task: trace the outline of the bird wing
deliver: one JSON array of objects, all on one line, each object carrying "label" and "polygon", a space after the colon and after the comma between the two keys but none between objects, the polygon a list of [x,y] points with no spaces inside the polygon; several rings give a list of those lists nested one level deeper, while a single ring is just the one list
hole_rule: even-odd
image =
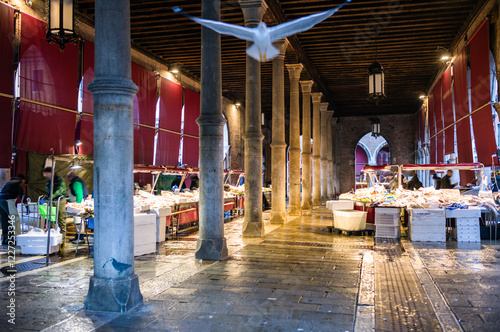
[{"label": "bird wing", "polygon": [[209,28],[221,34],[230,35],[243,40],[249,41],[253,41],[254,37],[253,28],[247,28],[242,26],[225,23],[217,21],[200,18],[185,13],[182,9],[178,7],[174,7],[173,11],[187,17],[201,25]]},{"label": "bird wing", "polygon": [[269,28],[271,42],[305,31],[311,28],[329,17],[335,13],[352,0],[348,0],[339,6],[330,10],[310,15]]}]

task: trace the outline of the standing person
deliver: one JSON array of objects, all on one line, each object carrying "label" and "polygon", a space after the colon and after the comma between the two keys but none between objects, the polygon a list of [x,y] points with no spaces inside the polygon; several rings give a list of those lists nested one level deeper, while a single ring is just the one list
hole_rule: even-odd
[{"label": "standing person", "polygon": [[191,181],[190,190],[195,190],[199,188],[199,179],[197,175],[193,175],[191,178]]},{"label": "standing person", "polygon": [[458,183],[451,184],[451,177],[453,176],[453,172],[452,170],[448,170],[446,174],[441,180],[441,189],[453,189]]},{"label": "standing person", "polygon": [[[173,190],[174,190],[174,186],[178,186],[176,187],[180,189],[178,190],[181,192],[183,192],[183,189],[187,188],[186,187],[185,181],[182,181],[182,178],[179,174],[173,181],[171,185],[172,189]],[[181,186],[181,181],[182,182],[182,186],[183,187],[179,188]]]},{"label": "standing person", "polygon": [[15,204],[18,197],[22,197],[24,194],[24,187],[26,178],[24,174],[20,174],[15,177],[11,178],[11,180],[4,184],[0,192],[0,218],[2,229],[2,244],[7,244],[9,236],[9,228],[12,224],[9,223],[12,217],[13,215],[15,219],[14,232],[16,236],[20,233],[19,217],[17,209]]},{"label": "standing person", "polygon": [[67,199],[66,201],[67,190],[66,185],[62,177],[55,173],[54,174],[53,186],[51,185],[51,179],[52,167],[45,167],[42,172],[43,175],[47,180],[46,188],[49,196],[52,188],[53,187],[53,201],[53,205],[57,206],[57,201],[59,197],[61,197],[59,206],[58,215],[58,224],[60,229],[63,236],[63,241],[60,247],[61,252],[64,248],[65,240],[67,228],[66,227],[66,207]]},{"label": "standing person", "polygon": [[[81,203],[83,200],[89,196],[88,188],[85,182],[80,178],[71,170],[67,175],[67,179],[69,182],[69,197],[68,201],[71,202]],[[74,216],[75,231],[77,230],[75,225],[80,225],[80,235],[79,239],[77,233],[74,238],[70,239],[71,242],[75,244],[78,242],[80,244],[84,244],[85,242],[83,234],[85,230],[85,226],[82,222],[81,217]]]},{"label": "standing person", "polygon": [[412,178],[407,184],[407,189],[410,190],[417,190],[423,186],[421,182],[418,178],[418,177],[417,173],[414,173]]},{"label": "standing person", "polygon": [[441,188],[441,180],[442,180],[441,178],[436,175],[438,174],[434,174],[432,178],[434,181],[434,186],[436,190],[442,189]]}]

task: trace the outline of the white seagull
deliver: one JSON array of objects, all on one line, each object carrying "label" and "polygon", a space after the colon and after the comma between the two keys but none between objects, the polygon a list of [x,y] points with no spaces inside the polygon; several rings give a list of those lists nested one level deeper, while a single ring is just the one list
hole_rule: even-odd
[{"label": "white seagull", "polygon": [[246,50],[247,54],[258,61],[265,62],[270,60],[279,55],[279,50],[272,45],[273,42],[307,30],[326,19],[335,13],[352,0],[346,0],[343,4],[333,9],[304,17],[268,28],[264,22],[260,22],[257,27],[251,28],[195,17],[187,14],[179,7],[172,7],[173,11],[183,15],[191,19],[199,24],[209,28],[221,34],[231,35],[240,39],[253,42],[253,45]]}]

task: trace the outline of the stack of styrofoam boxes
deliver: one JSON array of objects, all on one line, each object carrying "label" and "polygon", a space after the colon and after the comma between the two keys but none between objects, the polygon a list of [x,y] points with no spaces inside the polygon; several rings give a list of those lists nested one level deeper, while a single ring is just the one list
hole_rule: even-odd
[{"label": "stack of styrofoam boxes", "polygon": [[[334,200],[330,201],[327,201],[326,206],[328,210],[329,208],[332,212],[334,218],[335,211],[339,211],[352,210],[354,209],[354,202],[351,200]],[[333,217],[333,219],[332,226],[335,227],[335,222]]]},{"label": "stack of styrofoam boxes", "polygon": [[419,241],[446,242],[446,226],[445,209],[411,209],[410,213],[409,229],[410,241]]},{"label": "stack of styrofoam boxes", "polygon": [[400,208],[390,208],[376,207],[375,210],[375,238],[400,238],[401,234],[400,225]]},{"label": "stack of styrofoam boxes", "polygon": [[38,209],[38,203],[31,203],[26,205],[19,203],[17,205],[17,210],[20,217],[21,227],[22,232],[26,231],[30,228],[37,227],[38,225],[38,216],[39,218]]},{"label": "stack of styrofoam boxes", "polygon": [[[38,228],[34,228],[27,233],[16,236],[16,241],[17,245],[21,247],[21,254],[32,255],[43,255],[47,253],[47,240],[48,234],[43,230]],[[61,233],[57,230],[51,228],[50,237],[50,244],[49,253],[51,254],[59,250],[59,246],[62,242],[63,238]]]},{"label": "stack of styrofoam boxes", "polygon": [[154,214],[139,213],[141,214],[134,214],[134,256],[138,256],[142,255],[156,252],[156,218]]},{"label": "stack of styrofoam boxes", "polygon": [[480,226],[479,219],[481,216],[481,210],[478,208],[469,208],[471,209],[466,209],[446,210],[446,218],[456,218],[456,228],[453,229],[453,237],[459,242],[480,242]]},{"label": "stack of styrofoam boxes", "polygon": [[172,211],[171,212],[171,207],[165,207],[163,208],[156,208],[150,211],[150,213],[155,215],[156,217],[156,242],[161,242],[165,241],[166,235],[166,217],[171,215]]}]

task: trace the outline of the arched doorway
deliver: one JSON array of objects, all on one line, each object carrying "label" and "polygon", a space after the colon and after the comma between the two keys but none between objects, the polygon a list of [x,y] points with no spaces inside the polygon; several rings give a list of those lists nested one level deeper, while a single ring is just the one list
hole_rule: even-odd
[{"label": "arched doorway", "polygon": [[[355,173],[356,189],[365,188],[371,186],[371,184],[368,176],[361,171],[365,165],[385,165],[390,164],[390,149],[388,143],[383,136],[373,137],[370,133],[366,133],[357,143],[355,151]],[[378,172],[376,177],[382,181],[379,182],[384,183],[384,179],[387,174],[383,174],[383,172]]]}]

